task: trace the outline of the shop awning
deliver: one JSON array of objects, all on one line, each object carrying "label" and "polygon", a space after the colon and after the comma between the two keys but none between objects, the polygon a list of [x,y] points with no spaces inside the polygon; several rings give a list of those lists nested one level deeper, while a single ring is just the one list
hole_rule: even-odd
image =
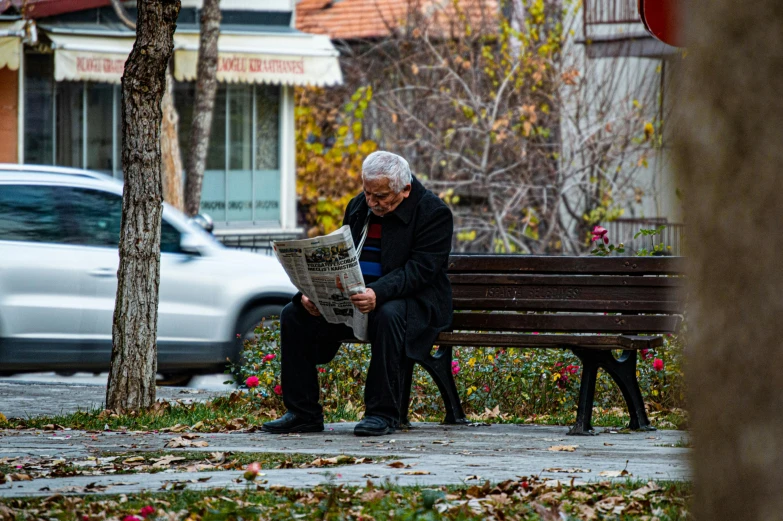
[{"label": "shop awning", "polygon": [[[343,81],[338,59],[339,54],[327,36],[294,32],[285,34],[267,33],[250,34],[221,34],[218,43],[218,81],[234,83],[255,83],[326,86],[339,84]],[[196,79],[199,41],[198,34],[175,34],[175,78],[180,81],[192,81]]]},{"label": "shop awning", "polygon": [[125,62],[132,49],[135,38],[100,36],[81,36],[46,33],[52,41],[52,47],[54,51],[54,72],[56,81],[90,81],[120,84]]},{"label": "shop awning", "polygon": [[22,43],[22,35],[24,28],[24,21],[15,21],[13,22],[0,22],[0,69],[7,67],[12,70],[18,70]]},{"label": "shop awning", "polygon": [[[292,85],[316,85],[321,86],[341,84],[342,78],[338,58],[339,54],[326,36],[291,32],[287,33],[266,33],[222,34],[219,38],[218,81],[236,83],[262,83]],[[125,62],[133,47],[134,38],[125,36],[59,34],[47,31],[47,36],[51,39],[55,60],[55,81],[91,81],[113,83],[120,83]],[[175,34],[174,76],[178,81],[194,81],[196,77],[199,37],[196,33]]]}]

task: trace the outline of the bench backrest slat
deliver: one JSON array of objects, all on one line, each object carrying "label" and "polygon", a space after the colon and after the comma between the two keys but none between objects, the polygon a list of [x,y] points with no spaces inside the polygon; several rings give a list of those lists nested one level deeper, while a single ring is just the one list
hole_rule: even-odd
[{"label": "bench backrest slat", "polygon": [[582,332],[587,333],[622,332],[627,334],[664,333],[675,331],[679,328],[681,317],[674,315],[611,315],[569,314],[527,314],[505,313],[455,313],[452,324],[452,330],[536,332]]},{"label": "bench backrest slat", "polygon": [[[476,311],[595,312],[633,314],[677,314],[683,312],[686,280],[682,275],[685,259],[678,257],[581,257],[502,255],[453,255],[450,259],[448,272],[453,292],[453,306],[456,311],[472,310]],[[662,322],[651,331],[667,331]],[[633,329],[621,327],[615,331],[629,331]],[[603,326],[600,331],[609,331],[613,329]],[[651,327],[654,323],[647,321],[645,327]],[[564,319],[564,324],[574,317]]]},{"label": "bench backrest slat", "polygon": [[680,274],[685,271],[685,259],[681,257],[642,257],[548,256],[518,255],[451,255],[448,267],[450,273],[480,272],[484,273],[499,272],[510,272],[552,274],[558,273],[567,274],[579,273],[584,275],[595,274],[640,274],[651,275]]}]

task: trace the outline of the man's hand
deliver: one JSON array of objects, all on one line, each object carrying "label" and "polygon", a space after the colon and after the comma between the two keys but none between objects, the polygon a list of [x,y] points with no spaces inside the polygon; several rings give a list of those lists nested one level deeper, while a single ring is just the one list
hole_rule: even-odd
[{"label": "man's hand", "polygon": [[302,295],[301,302],[303,306],[311,315],[316,316],[320,316],[321,314],[316,305],[306,296]]},{"label": "man's hand", "polygon": [[364,293],[351,295],[350,298],[353,304],[361,313],[366,314],[375,309],[376,305],[376,297],[375,293],[371,288],[367,288]]}]

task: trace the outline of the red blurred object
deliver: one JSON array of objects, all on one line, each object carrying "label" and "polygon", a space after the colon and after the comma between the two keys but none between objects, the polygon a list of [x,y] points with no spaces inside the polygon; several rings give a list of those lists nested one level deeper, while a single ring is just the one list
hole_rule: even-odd
[{"label": "red blurred object", "polygon": [[682,0],[639,0],[639,12],[643,23],[648,31],[657,39],[667,44],[678,47],[684,46],[684,36],[682,28],[683,24],[682,9],[683,4]]},{"label": "red blurred object", "polygon": [[33,19],[51,16],[77,11],[110,5],[110,0],[25,0],[0,0],[0,14],[12,5],[17,9],[22,12],[24,17],[28,19]]}]

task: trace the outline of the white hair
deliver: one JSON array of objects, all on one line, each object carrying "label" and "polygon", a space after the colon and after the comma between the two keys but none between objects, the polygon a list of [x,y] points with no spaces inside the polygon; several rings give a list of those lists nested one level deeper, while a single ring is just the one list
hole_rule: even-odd
[{"label": "white hair", "polygon": [[406,185],[410,184],[412,177],[408,162],[402,157],[393,153],[382,151],[377,151],[370,154],[364,161],[362,167],[362,178],[368,180],[372,180],[380,178],[385,178],[389,179],[389,187],[396,193],[402,192]]}]

